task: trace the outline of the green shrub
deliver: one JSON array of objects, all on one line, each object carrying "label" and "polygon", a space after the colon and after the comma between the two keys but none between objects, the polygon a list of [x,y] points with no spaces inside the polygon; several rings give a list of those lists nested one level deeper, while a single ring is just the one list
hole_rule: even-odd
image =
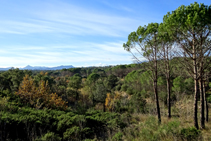
[{"label": "green shrub", "polygon": [[60,141],[61,139],[58,135],[53,133],[54,132],[49,132],[45,134],[41,139],[41,140],[50,141]]},{"label": "green shrub", "polygon": [[126,93],[130,95],[134,94],[134,91],[131,87],[127,89]]},{"label": "green shrub", "polygon": [[128,87],[127,84],[123,84],[121,87],[121,91],[126,91]]},{"label": "green shrub", "polygon": [[211,103],[211,97],[210,95],[207,99],[208,103]]},{"label": "green shrub", "polygon": [[116,91],[120,91],[121,89],[121,84],[119,84],[115,87]]},{"label": "green shrub", "polygon": [[181,132],[180,133],[182,138],[189,141],[196,140],[200,137],[201,133],[201,131],[196,129],[195,127],[188,127],[190,128],[185,128],[181,129]]},{"label": "green shrub", "polygon": [[139,123],[141,124],[137,126],[133,126],[133,128],[129,127],[125,130],[125,138],[129,140],[135,140],[152,141],[158,141],[167,140],[171,140],[175,139],[180,140],[180,130],[179,125],[180,127],[180,122],[178,121],[172,121],[165,124],[158,125],[157,119],[154,117],[148,117],[148,118],[145,122]]},{"label": "green shrub", "polygon": [[112,141],[122,141],[123,133],[122,132],[118,132],[112,137]]}]

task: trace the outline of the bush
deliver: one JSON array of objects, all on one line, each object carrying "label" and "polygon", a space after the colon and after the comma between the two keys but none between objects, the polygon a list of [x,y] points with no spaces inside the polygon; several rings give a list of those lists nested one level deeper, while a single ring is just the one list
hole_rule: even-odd
[{"label": "bush", "polygon": [[115,87],[116,91],[120,91],[121,89],[121,84],[119,84]]},{"label": "bush", "polygon": [[51,141],[61,141],[61,139],[58,135],[53,133],[54,132],[49,132],[45,134],[41,139],[36,139],[38,140]]},{"label": "bush", "polygon": [[210,95],[207,99],[208,103],[211,103],[211,97]]},{"label": "bush", "polygon": [[121,91],[126,91],[128,87],[127,84],[123,84],[121,87]]},{"label": "bush", "polygon": [[116,133],[112,138],[112,141],[122,141],[123,133],[121,132]]},{"label": "bush", "polygon": [[127,89],[126,93],[130,95],[134,94],[134,91],[131,87]]},{"label": "bush", "polygon": [[201,133],[201,131],[196,129],[195,127],[188,127],[190,128],[185,128],[181,129],[181,132],[180,133],[183,139],[185,139],[189,141],[196,140],[200,137]]},{"label": "bush", "polygon": [[144,122],[143,122],[138,125],[132,127],[127,127],[124,131],[125,136],[124,137],[129,140],[137,140],[150,141],[154,141],[171,140],[180,140],[180,130],[179,125],[180,127],[180,122],[178,121],[172,121],[165,124],[158,125],[158,123],[155,117],[148,117],[148,119]]}]

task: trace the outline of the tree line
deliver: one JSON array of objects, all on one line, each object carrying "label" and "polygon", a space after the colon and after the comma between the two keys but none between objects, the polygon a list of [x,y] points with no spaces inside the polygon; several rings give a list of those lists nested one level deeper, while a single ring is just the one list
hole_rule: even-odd
[{"label": "tree line", "polygon": [[[151,23],[146,26],[140,26],[136,32],[132,32],[128,37],[128,42],[124,44],[125,49],[134,55],[134,64],[99,67],[74,68],[50,71],[34,71],[14,69],[0,72],[0,140],[54,140],[58,141],[75,140],[110,140],[114,141],[129,140],[191,140],[202,139],[202,134],[204,135],[204,139],[211,139],[208,134],[203,134],[203,130],[197,130],[197,124],[198,102],[201,98],[201,121],[205,118],[208,122],[208,106],[211,102],[211,89],[209,65],[210,58],[209,54],[209,19],[207,15],[211,8],[202,4],[195,3],[188,6],[182,6],[173,12],[164,16],[164,22],[160,24],[156,23]],[[194,116],[194,127],[189,127],[189,123],[193,121],[188,116]],[[202,128],[205,128],[205,122],[201,122]],[[200,22],[200,17],[204,17],[205,19]],[[191,21],[191,13],[194,18]],[[206,111],[206,117],[202,114]],[[194,19],[199,22],[193,23]],[[206,23],[205,27],[201,26]],[[144,56],[145,60],[141,60]],[[187,21],[187,16],[190,17]],[[157,115],[158,121],[155,118]]]},{"label": "tree line", "polygon": [[[189,74],[194,80],[194,112],[193,117],[194,121],[194,125],[197,129],[199,128],[198,123],[197,113],[198,109],[198,100],[199,94],[201,101],[201,120],[200,124],[202,129],[206,128],[205,127],[205,118],[204,111],[205,103],[207,103],[206,98],[204,87],[204,82],[206,81],[207,75],[206,71],[208,70],[210,62],[211,44],[210,38],[211,24],[211,6],[196,3],[186,6],[182,5],[174,11],[169,12],[165,15],[163,19],[163,23],[149,23],[148,25],[138,27],[137,31],[132,32],[129,34],[127,43],[123,43],[123,47],[133,55],[136,61],[141,62],[143,57],[148,60],[148,64],[147,68],[153,81],[154,93],[156,101],[157,109],[157,114],[159,123],[161,122],[160,109],[159,104],[157,87],[158,67],[162,66],[164,67],[163,72],[165,75],[167,84],[168,102],[168,117],[171,118],[171,103],[170,78],[172,67],[169,61],[173,57],[177,57],[178,60],[183,66]],[[158,60],[162,60],[162,63],[158,64]]]}]

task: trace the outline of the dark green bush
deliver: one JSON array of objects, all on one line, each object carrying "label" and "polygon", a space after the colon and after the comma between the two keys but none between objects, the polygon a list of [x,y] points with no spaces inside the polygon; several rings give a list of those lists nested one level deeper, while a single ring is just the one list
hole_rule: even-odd
[{"label": "dark green bush", "polygon": [[118,132],[112,137],[112,141],[122,141],[123,133],[122,132]]},{"label": "dark green bush", "polygon": [[126,91],[128,87],[127,84],[123,84],[121,87],[121,91]]},{"label": "dark green bush", "polygon": [[190,128],[185,128],[181,129],[181,132],[180,132],[182,139],[188,140],[189,141],[196,140],[200,137],[201,133],[201,131],[196,129],[195,127],[188,127]]},{"label": "dark green bush", "polygon": [[128,88],[127,89],[126,93],[130,95],[134,94],[134,90],[130,87]]}]

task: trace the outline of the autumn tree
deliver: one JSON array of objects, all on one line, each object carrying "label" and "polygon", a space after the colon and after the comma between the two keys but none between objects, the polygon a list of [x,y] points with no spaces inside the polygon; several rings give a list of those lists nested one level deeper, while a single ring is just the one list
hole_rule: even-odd
[{"label": "autumn tree", "polygon": [[48,81],[46,82],[42,80],[39,83],[38,88],[36,85],[33,79],[28,75],[26,75],[23,79],[22,83],[20,85],[18,92],[16,92],[16,96],[17,95],[22,99],[25,104],[29,103],[31,106],[36,108],[39,109],[44,107],[49,108],[57,108],[66,109],[66,102],[61,99],[56,93],[50,93],[50,89],[48,85]]}]

